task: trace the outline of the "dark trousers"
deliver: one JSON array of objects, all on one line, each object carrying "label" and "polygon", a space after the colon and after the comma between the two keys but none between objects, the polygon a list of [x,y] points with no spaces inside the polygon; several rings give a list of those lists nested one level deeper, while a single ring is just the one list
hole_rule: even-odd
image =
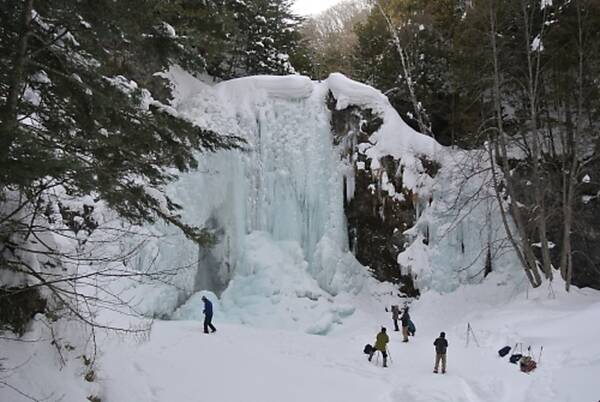
[{"label": "dark trousers", "polygon": [[211,331],[215,333],[216,329],[212,324],[212,314],[206,314],[204,320],[204,333],[209,333],[208,329],[210,326]]},{"label": "dark trousers", "polygon": [[386,367],[387,367],[387,356],[388,356],[386,351],[381,351],[374,348],[373,348],[369,356],[368,360],[371,361],[374,354],[379,351],[382,354],[383,358],[383,366]]},{"label": "dark trousers", "polygon": [[435,361],[434,372],[438,372],[439,363],[441,362],[442,369],[442,373],[445,373],[446,371],[446,353],[442,354],[438,353],[436,353],[436,357]]},{"label": "dark trousers", "polygon": [[398,331],[399,331],[398,320],[399,319],[393,319],[395,329],[393,330]]}]

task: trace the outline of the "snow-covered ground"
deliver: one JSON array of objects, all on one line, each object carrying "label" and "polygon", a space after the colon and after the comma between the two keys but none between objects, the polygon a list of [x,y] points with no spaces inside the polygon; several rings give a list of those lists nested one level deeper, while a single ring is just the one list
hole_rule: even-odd
[{"label": "snow-covered ground", "polygon": [[[366,400],[388,402],[442,401],[471,402],[498,402],[597,401],[600,397],[598,382],[600,375],[600,292],[575,289],[569,296],[556,289],[555,298],[549,297],[548,287],[526,292],[513,292],[514,288],[492,278],[484,284],[465,287],[451,294],[441,295],[430,292],[412,304],[411,312],[417,327],[417,335],[406,344],[401,342],[401,334],[394,331],[390,316],[383,308],[391,300],[385,297],[367,304],[326,336],[311,335],[303,332],[263,328],[221,322],[218,313],[215,318],[216,334],[204,335],[200,321],[156,321],[146,339],[100,337],[100,359],[96,368],[96,378],[92,384],[84,382],[85,365],[72,363],[60,372],[42,372],[36,367],[50,368],[58,362],[57,352],[46,339],[35,343],[35,352],[5,380],[39,398],[51,395],[50,401],[81,402],[84,395],[95,394],[104,402],[147,402],[260,401],[264,402],[323,401],[362,402]],[[538,361],[541,345],[543,351],[538,369],[529,374],[520,373],[518,367],[497,356],[497,349],[517,342],[532,346],[533,357]],[[361,350],[366,343],[372,343],[381,325],[387,326],[391,338],[389,349],[391,357],[389,368],[381,368],[381,358],[369,363]],[[446,331],[449,342],[447,375],[432,374],[434,354],[432,343],[440,331]],[[17,402],[29,400],[3,386],[0,390],[0,400]],[[467,322],[471,324],[474,334],[466,347]],[[13,350],[16,355],[25,344],[20,343]]]},{"label": "snow-covered ground", "polygon": [[[470,402],[596,401],[600,399],[600,389],[597,382],[600,377],[600,292],[575,290],[570,296],[558,292],[556,299],[548,298],[548,289],[539,289],[534,292],[513,294],[507,289],[498,290],[493,278],[485,285],[469,287],[449,295],[428,294],[413,304],[412,314],[417,327],[416,336],[408,343],[402,343],[400,333],[394,332],[389,313],[384,312],[384,305],[371,304],[371,309],[362,310],[328,336],[315,336],[297,332],[254,328],[237,325],[219,324],[217,334],[203,335],[200,322],[160,322],[156,324],[149,342],[137,348],[122,345],[106,356],[105,367],[107,389],[106,400],[120,402],[139,400],[156,402],[179,401],[347,401],[415,402],[419,401]],[[525,348],[531,344],[533,357],[538,361],[541,345],[543,350],[539,367],[531,374],[520,373],[518,367],[497,356],[497,349],[522,341]],[[361,350],[365,344],[373,342],[381,324],[387,326],[391,338],[389,349],[392,360],[389,369],[381,368],[381,359],[370,364]],[[434,355],[433,341],[441,331],[446,331],[449,344],[447,375],[432,374]],[[467,322],[471,324],[475,335],[466,347]]]}]

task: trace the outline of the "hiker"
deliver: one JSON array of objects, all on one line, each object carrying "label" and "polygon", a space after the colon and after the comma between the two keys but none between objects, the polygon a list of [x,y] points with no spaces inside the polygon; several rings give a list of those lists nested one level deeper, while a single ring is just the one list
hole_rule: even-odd
[{"label": "hiker", "polygon": [[381,352],[383,357],[383,367],[387,367],[387,343],[389,342],[389,338],[386,332],[386,328],[382,327],[380,332],[376,335],[376,341],[374,346],[371,350],[368,360],[371,361],[374,354],[377,351]]},{"label": "hiker", "polygon": [[210,326],[211,332],[215,332],[216,328],[212,325],[213,307],[211,302],[204,296],[202,296],[202,300],[204,304],[204,308],[203,312],[205,316],[204,321],[204,333],[209,333],[208,329]]},{"label": "hiker", "polygon": [[403,342],[407,342],[409,341],[408,337],[409,333],[409,323],[410,321],[409,308],[405,306],[403,314],[401,318],[403,339]]},{"label": "hiker", "polygon": [[433,345],[435,346],[436,354],[435,364],[433,372],[438,374],[438,369],[440,361],[442,366],[442,374],[446,374],[446,355],[448,344],[447,340],[445,338],[445,332],[441,332],[439,337],[434,341]]},{"label": "hiker", "polygon": [[394,323],[394,327],[395,327],[394,331],[399,331],[398,320],[399,320],[400,310],[398,305],[393,305],[391,306],[392,318]]}]

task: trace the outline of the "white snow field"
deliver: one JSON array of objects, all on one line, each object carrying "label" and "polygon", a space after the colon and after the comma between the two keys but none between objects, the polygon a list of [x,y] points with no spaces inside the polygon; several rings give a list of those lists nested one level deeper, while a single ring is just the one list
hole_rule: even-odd
[{"label": "white snow field", "polygon": [[[185,175],[168,190],[175,201],[184,206],[182,214],[190,223],[215,230],[217,244],[212,248],[198,248],[174,229],[160,224],[145,229],[157,235],[126,269],[188,267],[162,281],[116,280],[109,289],[146,316],[170,319],[154,321],[150,332],[143,338],[115,336],[96,330],[97,356],[92,376],[81,355],[93,353],[90,332],[62,320],[51,325],[57,342],[53,344],[49,328],[39,317],[23,341],[1,337],[0,402],[19,402],[33,399],[69,402],[283,402],[298,401],[325,402],[504,401],[509,402],[600,401],[600,292],[576,289],[565,295],[561,281],[528,291],[523,274],[506,242],[496,202],[481,167],[486,165],[486,152],[450,150],[409,128],[379,91],[336,74],[319,83],[302,76],[241,78],[209,86],[175,68],[165,75],[172,80],[176,94],[172,112],[184,115],[200,126],[246,139],[246,152],[232,151],[199,155],[199,170]],[[348,197],[353,197],[353,160],[347,160],[333,144],[326,98],[330,90],[340,110],[351,104],[370,108],[381,116],[384,123],[360,149],[375,170],[386,154],[401,159],[403,185],[415,193],[416,225],[406,231],[411,243],[397,261],[415,274],[422,296],[412,303],[411,312],[418,331],[408,344],[402,343],[385,308],[402,302],[391,284],[376,282],[349,251],[343,204],[343,180],[347,180]],[[543,345],[541,364],[531,375],[497,356],[498,348],[519,342],[532,347],[536,361]],[[365,344],[373,342],[382,324],[391,336],[389,369],[368,362],[362,351]],[[448,374],[433,375],[433,340],[444,330],[449,341]],[[116,326],[145,325],[146,319],[103,310],[98,312],[99,321]],[[202,334],[202,295],[208,295],[215,307],[216,334]],[[442,167],[434,179],[425,174],[422,157],[439,162]],[[404,196],[383,173],[380,185],[392,198]],[[492,256],[493,272],[484,279],[483,270],[488,247]],[[475,337],[466,348],[466,324],[471,323]]]},{"label": "white snow field", "polygon": [[[200,321],[155,321],[148,339],[120,338],[99,336],[100,354],[94,383],[83,382],[85,368],[75,352],[63,351],[69,363],[59,372],[58,355],[47,339],[39,340],[40,333],[29,333],[24,339],[38,339],[35,345],[18,343],[11,347],[7,358],[29,356],[6,380],[41,400],[72,402],[84,401],[88,395],[95,395],[105,402],[236,402],[240,401],[283,402],[301,401],[352,402],[376,401],[381,402],[497,402],[598,401],[600,370],[600,325],[600,292],[576,290],[570,295],[557,291],[555,298],[549,298],[547,288],[515,293],[514,289],[491,278],[486,284],[466,286],[448,295],[429,292],[412,304],[411,311],[418,332],[407,344],[401,342],[401,334],[393,331],[390,314],[382,310],[391,298],[380,295],[342,324],[336,326],[326,337],[295,331],[260,328],[244,325],[223,323],[218,312],[215,317],[216,333],[205,335]],[[517,342],[532,346],[533,357],[538,361],[541,345],[543,351],[538,369],[529,374],[521,373],[517,366],[496,355],[499,348]],[[373,343],[381,324],[386,326],[391,340],[389,346],[391,358],[388,368],[381,368],[381,357],[376,356],[370,364],[362,352],[365,343]],[[445,375],[432,373],[434,354],[432,342],[443,329],[449,341],[448,371]],[[0,387],[0,401],[20,402],[30,400],[5,387]],[[466,347],[466,324],[471,323],[474,333]]]},{"label": "white snow field", "polygon": [[[506,301],[504,289],[500,292],[492,284],[474,287],[445,296],[429,294],[414,304],[412,311],[418,333],[407,343],[402,343],[400,332],[394,332],[389,315],[383,311],[358,314],[327,336],[315,336],[292,331],[262,329],[216,322],[218,332],[208,335],[202,333],[201,322],[156,322],[149,342],[136,347],[125,345],[117,346],[106,355],[100,375],[106,390],[102,400],[118,402],[220,401],[303,402],[309,401],[348,402],[378,401],[383,402],[496,402],[599,401],[600,354],[598,318],[600,314],[600,292],[577,292],[573,295],[559,294],[556,299],[548,299],[546,289],[530,293],[527,300],[522,292],[505,304],[498,305],[498,298]],[[532,353],[538,361],[541,345],[543,350],[539,367],[530,374],[521,373],[517,366],[497,356],[498,348],[518,341],[532,346]],[[382,359],[376,355],[370,364],[362,351],[364,344],[373,342],[381,324],[386,326],[391,339],[389,347],[391,361],[388,368],[381,368]],[[446,330],[449,342],[448,371],[445,375],[432,373],[434,354],[432,343],[441,330]],[[473,327],[476,339],[466,347],[467,321]]]}]

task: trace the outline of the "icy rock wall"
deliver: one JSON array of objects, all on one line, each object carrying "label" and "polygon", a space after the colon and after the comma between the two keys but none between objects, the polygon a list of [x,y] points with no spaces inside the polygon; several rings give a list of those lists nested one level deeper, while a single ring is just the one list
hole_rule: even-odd
[{"label": "icy rock wall", "polygon": [[409,246],[396,258],[400,267],[410,270],[418,287],[422,289],[431,289],[441,292],[450,292],[456,290],[460,285],[478,283],[482,282],[487,274],[486,265],[491,269],[491,279],[502,285],[510,283],[523,283],[524,275],[506,235],[493,187],[487,152],[483,150],[470,151],[454,150],[446,150],[435,156],[441,167],[425,192],[417,193],[415,200],[417,204],[417,219],[414,226],[403,233],[409,240]]},{"label": "icy rock wall", "polygon": [[382,95],[371,92],[371,96],[356,96],[348,100],[347,92],[331,90],[336,104],[331,106],[335,139],[345,147],[344,152],[352,167],[351,173],[347,175],[347,189],[351,189],[345,200],[352,249],[359,261],[370,269],[379,280],[401,280],[401,290],[410,296],[426,290],[450,292],[462,285],[482,282],[488,273],[486,267],[494,272],[491,278],[499,283],[522,282],[523,278],[517,259],[506,238],[499,208],[493,189],[489,158],[485,150],[466,151],[442,147],[432,139],[416,132],[405,123]]},{"label": "icy rock wall", "polygon": [[[154,315],[168,315],[195,291],[210,290],[219,296],[219,310],[228,320],[265,326],[301,328],[313,333],[327,333],[333,324],[354,309],[341,301],[345,295],[359,293],[370,279],[366,271],[349,251],[343,204],[343,174],[347,167],[333,141],[330,126],[331,114],[326,104],[329,87],[299,76],[277,77],[251,77],[227,81],[212,87],[201,84],[181,71],[172,71],[171,79],[176,83],[177,99],[173,106],[177,111],[200,125],[222,133],[236,134],[246,140],[245,150],[199,155],[199,169],[184,176],[169,189],[171,197],[184,206],[183,216],[191,223],[212,229],[217,237],[216,247],[200,249],[162,225],[154,228],[164,236],[142,257],[146,263],[155,257],[160,267],[184,266],[191,269],[169,280],[176,283],[172,288],[161,286],[145,289],[147,302],[141,310]],[[174,314],[178,318],[194,318],[186,312],[203,310],[194,296]]]},{"label": "icy rock wall", "polygon": [[[146,289],[147,312],[169,314],[194,292],[207,289],[219,296],[219,311],[227,320],[264,326],[302,328],[312,333],[326,333],[355,309],[349,296],[379,288],[350,251],[344,206],[355,197],[358,172],[368,167],[374,182],[358,190],[378,193],[382,202],[374,204],[373,213],[386,223],[392,237],[403,242],[402,247],[391,251],[400,269],[413,275],[419,288],[450,292],[461,284],[480,280],[489,243],[494,258],[506,271],[514,267],[512,256],[502,248],[499,216],[494,208],[494,199],[484,190],[482,199],[476,196],[486,185],[484,176],[464,172],[464,158],[470,154],[443,148],[431,138],[416,132],[405,123],[379,91],[335,73],[319,84],[301,76],[240,78],[209,87],[174,68],[169,76],[175,86],[174,109],[199,125],[219,132],[238,135],[247,141],[246,150],[201,154],[199,170],[186,175],[169,189],[172,197],[184,206],[183,215],[191,223],[213,229],[218,241],[216,247],[201,250],[168,228],[154,228],[164,236],[153,245],[153,253],[141,257],[162,267],[190,267],[171,279],[175,286]],[[369,111],[379,122],[364,136],[357,138],[354,125],[340,123],[350,131],[331,132],[336,125],[335,112],[353,109]],[[203,310],[194,296],[174,314],[178,318],[194,318],[189,312]],[[407,225],[398,227],[386,220],[399,213],[414,214]],[[442,168],[432,174],[430,164],[434,162]],[[388,207],[405,205],[404,211]],[[359,129],[369,122],[358,121]],[[391,271],[394,262],[386,261]],[[385,234],[381,242],[390,242]]]}]

